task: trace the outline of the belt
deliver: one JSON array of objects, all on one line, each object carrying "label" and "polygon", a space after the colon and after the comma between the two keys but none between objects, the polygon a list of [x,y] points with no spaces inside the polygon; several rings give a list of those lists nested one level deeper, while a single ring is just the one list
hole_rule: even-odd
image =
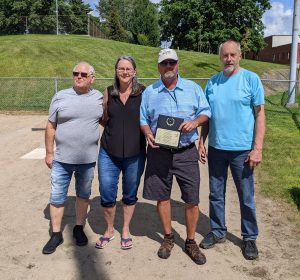
[{"label": "belt", "polygon": [[178,148],[172,148],[160,147],[160,149],[170,151],[172,153],[179,153],[192,148],[195,147],[195,143],[191,143],[190,145]]}]

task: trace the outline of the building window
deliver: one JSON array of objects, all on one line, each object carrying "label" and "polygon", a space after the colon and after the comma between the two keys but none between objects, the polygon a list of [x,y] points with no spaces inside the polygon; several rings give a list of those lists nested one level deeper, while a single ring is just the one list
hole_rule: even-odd
[{"label": "building window", "polygon": [[275,54],[272,54],[272,61],[275,62],[275,58],[276,58]]},{"label": "building window", "polygon": [[290,60],[290,52],[288,52],[287,55],[287,59]]}]

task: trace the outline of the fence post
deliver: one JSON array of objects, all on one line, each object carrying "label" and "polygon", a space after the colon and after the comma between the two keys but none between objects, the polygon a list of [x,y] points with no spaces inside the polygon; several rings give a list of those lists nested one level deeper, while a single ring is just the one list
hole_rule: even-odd
[{"label": "fence post", "polygon": [[288,107],[292,107],[297,106],[296,103],[295,95],[296,89],[296,79],[297,59],[299,40],[299,23],[300,17],[299,13],[300,7],[300,0],[294,0],[293,24],[293,32],[291,49],[290,70],[290,78],[288,97],[288,103],[285,105]]},{"label": "fence post", "polygon": [[55,82],[55,93],[59,92],[58,91],[58,82],[57,77],[54,78]]},{"label": "fence post", "polygon": [[298,95],[300,95],[300,66],[298,63],[297,65],[298,70],[297,68],[296,84],[297,82],[298,84]]},{"label": "fence post", "polygon": [[88,23],[87,27],[88,31],[88,36],[90,36],[90,13],[87,13],[88,19]]},{"label": "fence post", "polygon": [[28,26],[28,18],[29,17],[25,16],[25,21],[26,27],[25,34],[28,34],[29,33]]}]

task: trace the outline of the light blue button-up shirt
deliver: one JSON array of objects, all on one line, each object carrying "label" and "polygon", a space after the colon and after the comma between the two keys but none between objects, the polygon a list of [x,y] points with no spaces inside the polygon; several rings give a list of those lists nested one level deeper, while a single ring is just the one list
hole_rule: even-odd
[{"label": "light blue button-up shirt", "polygon": [[[160,114],[170,116],[182,118],[186,121],[190,121],[195,119],[201,115],[205,115],[211,118],[211,113],[209,105],[201,87],[193,81],[182,78],[178,75],[178,80],[174,89],[170,90],[166,88],[161,79],[146,88],[142,95],[142,100],[140,110],[140,125],[149,125],[154,136],[155,136],[157,125],[157,121]],[[198,130],[195,129],[190,132],[181,134],[179,147],[182,147],[190,145],[198,139]]]}]

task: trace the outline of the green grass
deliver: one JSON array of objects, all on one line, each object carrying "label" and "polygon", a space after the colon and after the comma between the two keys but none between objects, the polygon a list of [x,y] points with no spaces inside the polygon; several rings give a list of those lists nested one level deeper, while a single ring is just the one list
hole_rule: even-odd
[{"label": "green grass", "polygon": [[[138,76],[144,84],[146,85],[154,81],[143,80],[140,78],[152,78],[157,79],[159,76],[157,69],[157,59],[159,48],[141,46],[109,40],[85,36],[43,35],[19,35],[15,36],[1,36],[0,51],[0,77],[48,77],[69,78],[69,80],[58,79],[58,89],[63,89],[72,85],[71,74],[74,65],[81,61],[86,61],[92,64],[95,68],[97,78],[113,78],[115,61],[120,55],[125,54],[131,55],[136,59]],[[0,92],[0,110],[42,110],[46,111],[55,90],[54,84],[54,80],[49,80],[43,79],[38,81],[25,79],[13,80],[5,80],[0,78],[1,85]],[[221,70],[219,62],[218,56],[201,53],[185,51],[178,51],[180,59],[180,72],[181,76],[189,78],[209,78],[214,74]],[[277,69],[286,67],[285,66],[248,60],[242,60],[242,66],[260,74],[271,69]],[[96,80],[94,87],[102,92],[111,81]],[[204,88],[206,81],[196,81]]]},{"label": "green grass", "polygon": [[[41,78],[37,79],[29,78],[16,78],[12,79],[0,77],[1,88],[0,89],[0,110],[38,111],[42,111],[47,112],[52,97],[55,92],[55,80],[53,79]],[[95,81],[93,85],[94,88],[104,92],[105,88],[112,83],[112,79],[106,80],[100,80]],[[72,86],[72,78],[68,79],[57,79],[57,86],[58,90],[64,89]],[[142,80],[141,78],[140,82],[146,85],[152,82],[149,80]]]},{"label": "green grass", "polygon": [[[259,169],[258,167],[258,177],[262,192],[267,196],[282,199],[296,206],[300,211],[300,108],[287,108],[283,105],[287,99],[287,94],[285,93],[278,94],[266,97],[266,107],[265,105],[267,124],[267,130],[265,139],[263,163]],[[298,96],[297,100],[298,104],[299,104],[300,99]]]},{"label": "green grass", "polygon": [[[139,77],[158,78],[157,63],[157,56],[160,48],[141,46],[109,40],[85,36],[41,35],[18,35],[16,36],[1,36],[0,51],[0,77],[70,77],[74,65],[80,61],[86,61],[92,64],[96,68],[97,77],[108,78],[113,77],[114,71],[114,64],[116,60],[120,55],[125,54],[131,55],[136,59]],[[180,63],[180,72],[183,77],[209,77],[221,70],[217,55],[185,51],[179,51]],[[259,74],[272,69],[284,68],[285,66],[248,60],[242,60],[242,66]]]}]

